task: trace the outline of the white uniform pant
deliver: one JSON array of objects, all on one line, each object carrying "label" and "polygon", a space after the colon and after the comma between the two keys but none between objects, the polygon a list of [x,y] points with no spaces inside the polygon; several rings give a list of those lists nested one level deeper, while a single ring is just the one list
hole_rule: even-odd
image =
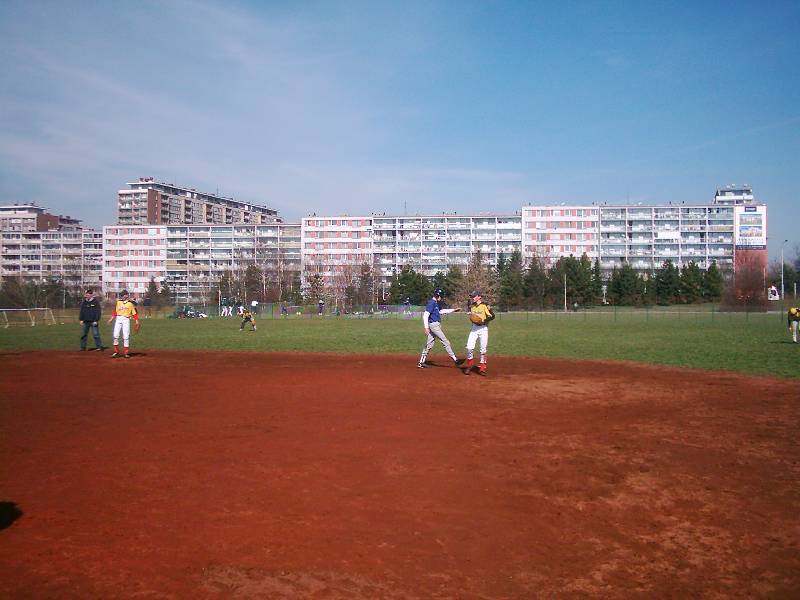
[{"label": "white uniform pant", "polygon": [[480,341],[480,350],[481,358],[480,362],[486,362],[486,356],[489,334],[487,325],[477,325],[473,324],[469,333],[466,347],[468,360],[472,359],[474,354],[474,350],[477,341]]},{"label": "white uniform pant", "polygon": [[796,321],[792,321],[791,323],[791,327],[793,342],[797,343],[798,341],[798,330],[800,327],[800,322]]},{"label": "white uniform pant", "polygon": [[125,348],[129,347],[130,329],[130,318],[128,317],[116,316],[113,332],[113,344],[116,346],[119,342],[120,333],[122,333],[123,340],[123,344]]}]

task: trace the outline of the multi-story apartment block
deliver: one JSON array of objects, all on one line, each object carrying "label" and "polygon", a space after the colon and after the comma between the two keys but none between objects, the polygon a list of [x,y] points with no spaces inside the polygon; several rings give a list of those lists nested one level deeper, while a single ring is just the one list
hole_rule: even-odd
[{"label": "multi-story apartment block", "polygon": [[379,280],[387,281],[405,265],[410,265],[417,271],[429,276],[446,272],[451,265],[465,268],[473,254],[480,250],[484,264],[496,265],[500,255],[508,256],[515,251],[522,252],[520,215],[438,215],[434,216],[373,216],[374,262]]},{"label": "multi-story apartment block", "polygon": [[211,291],[224,271],[245,271],[249,265],[257,266],[266,274],[265,285],[273,287],[293,284],[301,269],[300,224],[275,223],[267,225],[237,225],[219,226],[197,225],[175,226],[110,226],[105,228],[104,287],[107,295],[112,296],[120,289],[126,289],[136,296],[144,294],[152,278],[159,286],[166,281],[178,303],[210,301]]},{"label": "multi-story apartment block", "polygon": [[129,189],[118,190],[117,211],[117,224],[122,225],[214,224],[262,224],[280,221],[275,210],[258,205],[174,185],[155,181],[152,177],[144,177],[135,182],[128,183]]},{"label": "multi-story apartment block", "polygon": [[[706,204],[669,203],[665,205],[645,206],[641,205],[527,206],[523,208],[523,228],[525,257],[530,260],[534,255],[550,263],[561,257],[586,253],[592,260],[599,258],[601,269],[607,273],[625,263],[640,271],[650,271],[658,268],[667,260],[680,267],[692,261],[705,269],[714,262],[722,269],[733,268],[737,250],[753,250],[758,240],[765,246],[766,206],[756,203],[750,190],[727,190],[718,190],[714,202]],[[738,226],[740,215],[745,215],[743,228]]]},{"label": "multi-story apartment block", "polygon": [[[580,256],[585,253],[592,261],[599,256],[600,233],[598,232],[599,210],[598,206],[527,206],[522,209],[523,254],[529,259],[535,256],[547,261],[551,259],[569,255]],[[615,240],[617,236],[613,235],[610,239]]]},{"label": "multi-story apartment block", "polygon": [[82,229],[80,220],[68,216],[51,214],[45,209],[32,204],[13,204],[0,206],[0,231],[10,231],[23,232],[65,230],[73,231]]},{"label": "multi-story apartment block", "polygon": [[343,291],[363,264],[372,265],[373,253],[372,218],[363,216],[352,217],[348,216],[328,216],[324,217],[310,216],[302,219],[302,249],[303,277],[306,282],[314,275],[322,276],[326,289]]},{"label": "multi-story apartment block", "polygon": [[243,272],[250,266],[257,266],[264,275],[263,284],[265,292],[269,289],[276,291],[278,296],[286,289],[296,285],[295,281],[301,271],[300,224],[275,223],[267,225],[200,226],[171,226],[167,228],[167,250],[166,275],[167,281],[178,300],[189,302],[206,298],[224,271]]},{"label": "multi-story apartment block", "polygon": [[159,285],[164,280],[166,261],[166,226],[106,226],[103,230],[104,247],[103,254],[103,288],[105,296],[113,299],[120,290],[125,289],[136,297],[143,295],[147,289],[151,278]]},{"label": "multi-story apartment block", "polygon": [[5,230],[0,233],[0,274],[4,277],[19,277],[29,280],[43,281],[56,279],[62,281],[66,287],[75,291],[87,287],[98,287],[101,281],[103,246],[102,233],[89,230],[67,231],[25,231]]}]

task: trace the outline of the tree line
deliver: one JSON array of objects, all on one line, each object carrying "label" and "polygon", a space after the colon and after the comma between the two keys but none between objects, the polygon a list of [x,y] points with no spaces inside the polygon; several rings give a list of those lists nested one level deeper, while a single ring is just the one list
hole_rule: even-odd
[{"label": "tree line", "polygon": [[667,305],[719,301],[722,295],[724,278],[715,262],[705,271],[692,261],[680,268],[668,260],[658,269],[649,273],[639,273],[626,263],[614,268],[608,277],[603,277],[598,260],[592,262],[587,255],[562,257],[548,267],[540,257],[534,257],[526,266],[518,250],[507,257],[500,255],[496,266],[486,264],[480,252],[475,253],[464,271],[458,266],[451,266],[446,273],[437,273],[431,280],[407,265],[393,278],[389,291],[389,302],[394,304],[409,301],[415,304],[423,304],[431,295],[434,288],[443,288],[447,302],[459,304],[465,301],[472,289],[478,289],[501,310],[563,308],[566,300],[567,307],[587,307],[602,304],[633,306]]}]

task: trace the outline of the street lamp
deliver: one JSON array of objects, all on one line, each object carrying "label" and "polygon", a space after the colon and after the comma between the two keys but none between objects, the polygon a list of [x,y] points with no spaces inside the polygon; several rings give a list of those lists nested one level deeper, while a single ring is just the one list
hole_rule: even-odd
[{"label": "street lamp", "polygon": [[781,301],[784,301],[784,246],[789,240],[784,240],[781,245]]}]

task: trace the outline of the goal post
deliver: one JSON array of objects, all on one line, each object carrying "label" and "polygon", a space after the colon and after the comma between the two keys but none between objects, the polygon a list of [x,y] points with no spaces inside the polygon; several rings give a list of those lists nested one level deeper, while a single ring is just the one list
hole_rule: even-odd
[{"label": "goal post", "polygon": [[48,308],[32,308],[22,309],[0,308],[0,327],[7,328],[17,326],[56,325],[56,321],[52,309]]}]

